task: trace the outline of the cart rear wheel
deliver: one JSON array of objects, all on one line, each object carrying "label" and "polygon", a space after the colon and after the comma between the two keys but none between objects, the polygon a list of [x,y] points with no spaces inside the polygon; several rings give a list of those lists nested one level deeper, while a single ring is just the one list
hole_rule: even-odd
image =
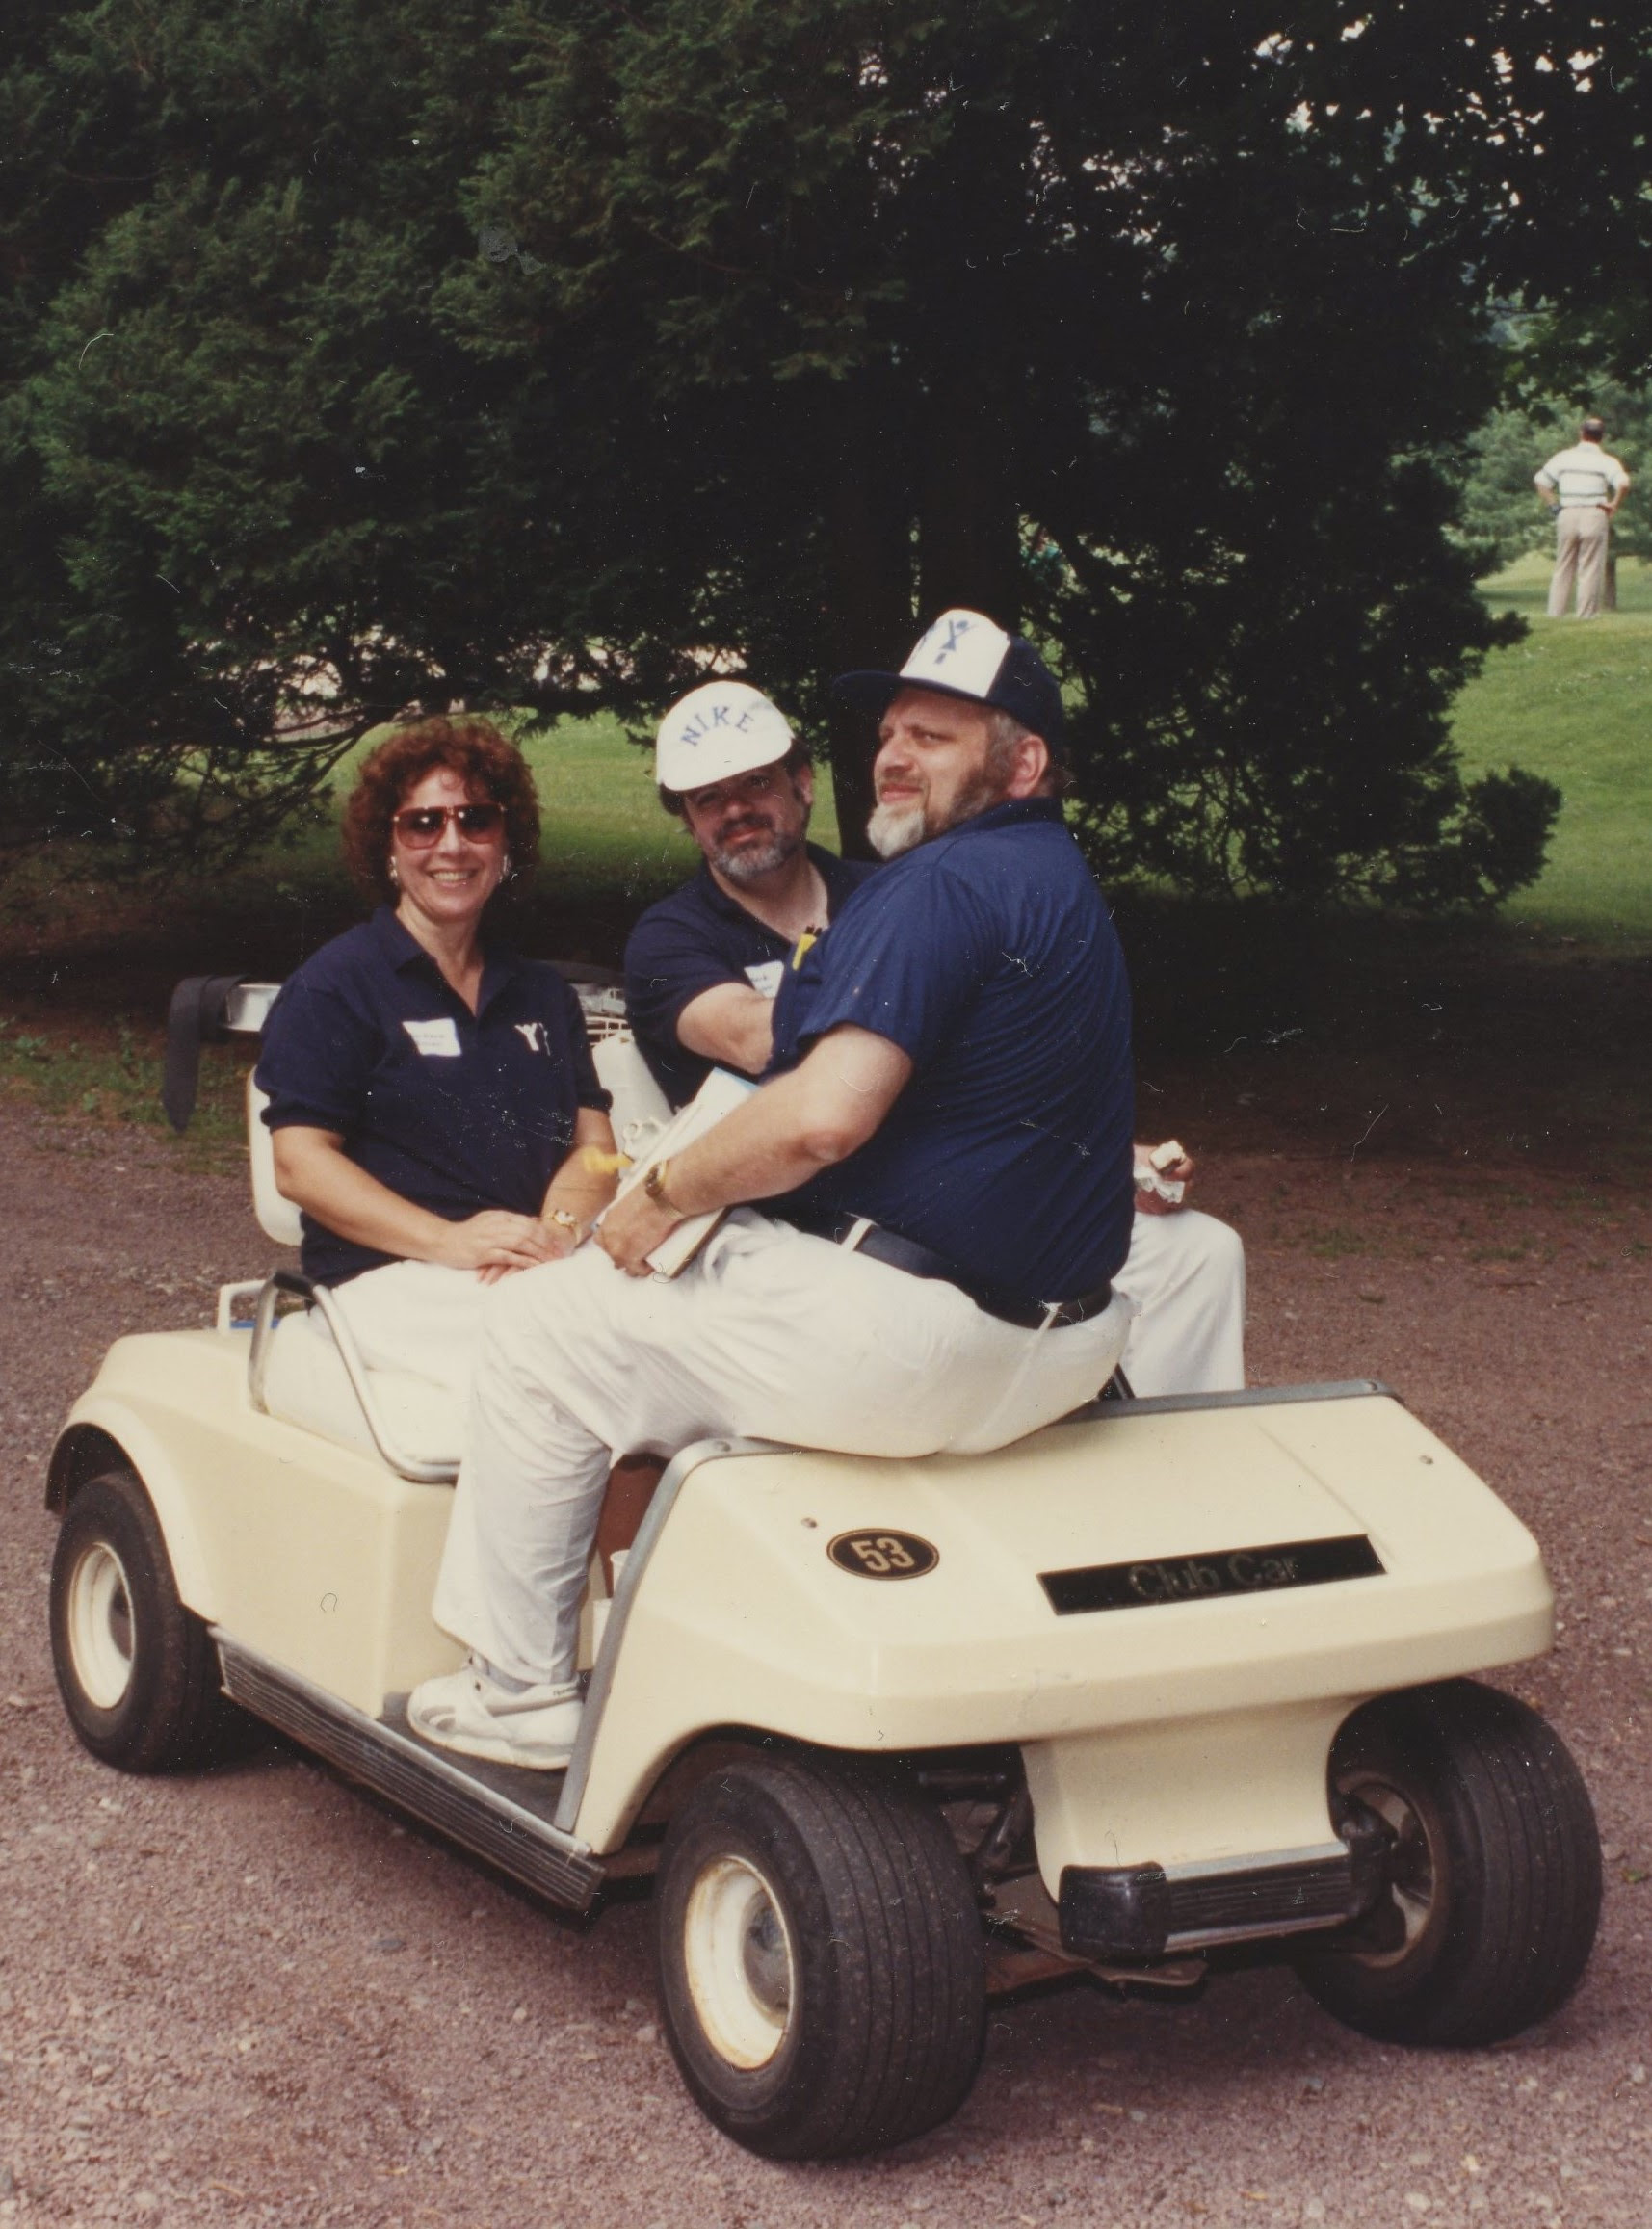
[{"label": "cart rear wheel", "polygon": [[668,2034],[688,2088],[716,2126],[749,2149],[773,2158],[823,2158],[897,2144],[945,2120],[969,2092],[984,2034],[985,1980],[983,1934],[964,1867],[940,1815],[903,1789],[832,1762],[755,1754],[723,1767],[693,1793],[670,1827],[656,1887],[660,1987]]},{"label": "cart rear wheel", "polygon": [[66,1710],[83,1745],[103,1762],[129,1771],[144,1772],[210,1763],[233,1748],[248,1721],[221,1697],[216,1652],[204,1626],[179,1600],[160,1529],[143,1486],[131,1472],[114,1469],[90,1480],[75,1495],[62,1522],[50,1577],[50,1622],[54,1668]]},{"label": "cart rear wheel", "polygon": [[1514,2034],[1556,2011],[1579,1982],[1592,1946],[1601,1898],[1600,1851],[1590,1799],[1570,1755],[1547,1721],[1514,1699],[1463,1680],[1383,1698],[1355,1714],[1338,1735],[1330,1762],[1333,1788],[1381,1819],[1391,1835],[1388,1898],[1366,1924],[1361,1945],[1309,1954],[1299,1961],[1300,1976],[1315,1998],[1343,2023],[1382,2040],[1441,2046],[1485,2045]]}]

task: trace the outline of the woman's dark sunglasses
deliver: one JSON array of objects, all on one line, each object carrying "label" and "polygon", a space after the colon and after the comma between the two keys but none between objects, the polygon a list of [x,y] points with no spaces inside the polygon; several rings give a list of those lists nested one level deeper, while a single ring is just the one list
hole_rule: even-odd
[{"label": "woman's dark sunglasses", "polygon": [[474,840],[491,836],[501,828],[504,819],[503,807],[493,802],[476,802],[459,805],[401,808],[392,815],[392,826],[406,849],[431,848],[440,840],[450,820],[456,823],[461,835]]}]

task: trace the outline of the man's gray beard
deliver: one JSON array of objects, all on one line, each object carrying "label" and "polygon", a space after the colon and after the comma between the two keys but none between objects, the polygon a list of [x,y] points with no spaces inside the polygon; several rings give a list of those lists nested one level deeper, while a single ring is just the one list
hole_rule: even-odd
[{"label": "man's gray beard", "polygon": [[794,839],[776,832],[769,842],[761,846],[738,851],[712,850],[708,854],[711,865],[721,875],[731,881],[742,884],[758,879],[783,865],[802,848],[803,838],[800,834]]},{"label": "man's gray beard", "polygon": [[928,833],[923,806],[916,804],[898,807],[880,803],[876,806],[869,819],[867,832],[870,843],[882,859],[893,858],[914,848],[923,841]]},{"label": "man's gray beard", "polygon": [[869,818],[867,837],[881,858],[894,858],[1004,800],[1001,788],[985,774],[959,793],[945,820],[932,825],[923,805],[895,806],[878,803]]}]

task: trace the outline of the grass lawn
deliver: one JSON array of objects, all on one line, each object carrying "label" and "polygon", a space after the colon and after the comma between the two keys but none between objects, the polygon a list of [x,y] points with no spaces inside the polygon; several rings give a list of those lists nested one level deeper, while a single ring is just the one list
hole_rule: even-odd
[{"label": "grass lawn", "polygon": [[1517,763],[1557,782],[1565,798],[1543,878],[1506,908],[1510,923],[1618,948],[1652,945],[1652,568],[1632,560],[1619,566],[1619,610],[1587,622],[1545,617],[1548,560],[1534,555],[1484,585],[1489,604],[1526,616],[1532,630],[1523,642],[1495,655],[1457,703],[1455,730],[1466,773]]}]

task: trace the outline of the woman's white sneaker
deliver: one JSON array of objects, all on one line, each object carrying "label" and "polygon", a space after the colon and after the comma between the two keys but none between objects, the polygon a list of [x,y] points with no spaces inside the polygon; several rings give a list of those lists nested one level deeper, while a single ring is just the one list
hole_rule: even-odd
[{"label": "woman's white sneaker", "polygon": [[415,1732],[434,1744],[464,1754],[533,1770],[549,1770],[567,1767],[579,1730],[583,1708],[578,1682],[511,1688],[496,1678],[484,1661],[472,1655],[460,1670],[422,1682],[408,1697],[408,1719]]}]

